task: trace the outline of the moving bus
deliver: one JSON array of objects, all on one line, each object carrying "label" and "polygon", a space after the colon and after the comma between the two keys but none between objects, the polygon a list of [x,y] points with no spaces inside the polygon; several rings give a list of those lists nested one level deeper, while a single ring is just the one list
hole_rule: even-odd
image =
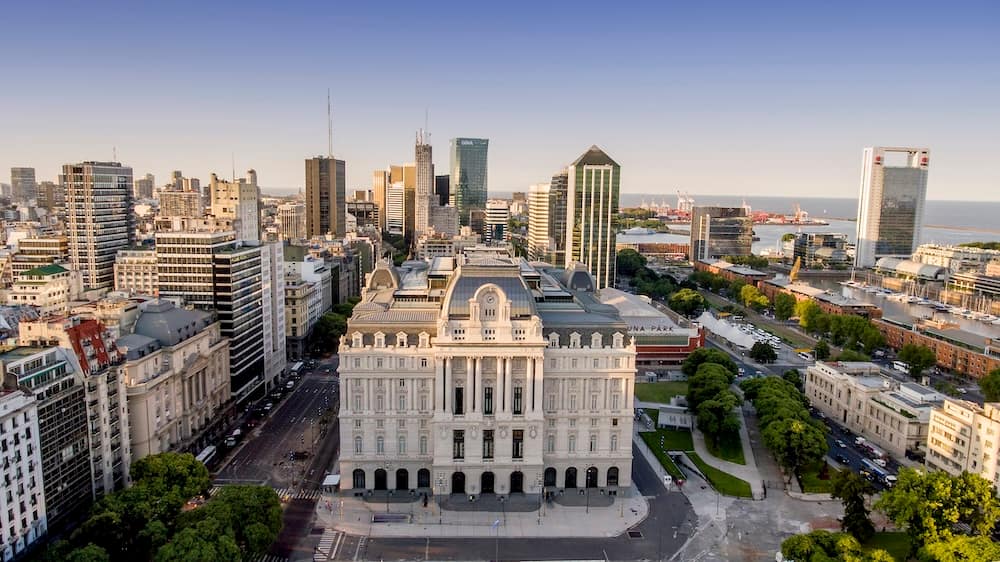
[{"label": "moving bus", "polygon": [[210,464],[214,459],[216,455],[217,449],[215,446],[210,445],[204,449],[196,456],[196,460],[202,463],[207,466],[210,466]]},{"label": "moving bus", "polygon": [[893,369],[905,373],[909,373],[909,365],[905,362],[897,360],[893,362]]},{"label": "moving bus", "polygon": [[862,470],[867,472],[888,487],[891,487],[896,483],[897,477],[891,474],[883,468],[879,466],[875,463],[868,459],[862,459],[861,466]]}]

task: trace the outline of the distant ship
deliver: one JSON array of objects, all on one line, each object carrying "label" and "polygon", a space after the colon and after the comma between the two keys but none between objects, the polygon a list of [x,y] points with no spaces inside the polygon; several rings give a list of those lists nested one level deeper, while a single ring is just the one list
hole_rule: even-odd
[{"label": "distant ship", "polygon": [[633,227],[622,232],[623,234],[630,235],[651,235],[656,233],[656,231],[648,228],[642,227]]}]

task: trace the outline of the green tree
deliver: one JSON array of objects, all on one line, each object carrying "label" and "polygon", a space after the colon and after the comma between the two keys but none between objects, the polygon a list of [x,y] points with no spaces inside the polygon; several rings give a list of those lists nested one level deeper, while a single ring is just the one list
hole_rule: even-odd
[{"label": "green tree", "polygon": [[795,314],[795,309],[796,301],[795,297],[786,293],[780,292],[774,296],[774,308],[775,318],[778,320],[783,321],[787,320]]},{"label": "green tree", "polygon": [[739,405],[739,400],[736,395],[727,389],[723,389],[715,397],[700,402],[697,408],[697,420],[698,428],[708,436],[718,441],[731,439],[739,435],[740,422],[734,410]]},{"label": "green tree", "polygon": [[89,544],[85,546],[74,550],[67,555],[64,560],[67,562],[107,562],[111,559],[104,548],[93,544]]},{"label": "green tree", "polygon": [[917,344],[909,343],[903,345],[896,357],[909,365],[909,373],[913,378],[917,378],[928,368],[932,366],[936,363],[936,357],[933,351],[929,347]]},{"label": "green tree", "polygon": [[328,312],[321,317],[316,323],[310,338],[310,347],[316,352],[322,353],[336,350],[338,348],[340,339],[347,331],[347,318],[344,316],[335,312]]},{"label": "green tree", "polygon": [[175,494],[185,501],[197,495],[206,493],[210,485],[210,476],[204,464],[197,460],[192,454],[186,453],[165,452],[159,454],[146,456],[131,464],[130,474],[133,481],[142,483],[142,487],[154,495]]},{"label": "green tree", "polygon": [[837,361],[849,362],[860,361],[869,361],[870,357],[860,352],[848,349],[844,349],[835,359]]},{"label": "green tree", "polygon": [[232,535],[232,531],[213,518],[209,518],[199,522],[196,526],[186,528],[178,532],[173,539],[158,550],[155,557],[155,562],[238,562],[243,559],[240,550]]},{"label": "green tree", "polygon": [[905,528],[911,540],[911,556],[922,545],[950,540],[959,524],[968,525],[972,533],[978,535],[988,535],[1000,517],[1000,502],[990,482],[978,475],[965,472],[958,476],[952,476],[940,471],[927,472],[904,468],[899,471],[897,484],[884,492],[874,507],[890,518],[897,526]]},{"label": "green tree", "polygon": [[616,261],[617,265],[617,272],[621,275],[632,277],[638,271],[646,266],[647,262],[646,258],[634,249],[627,248],[618,252]]},{"label": "green tree", "polygon": [[[264,554],[277,537],[282,527],[282,512],[279,498],[272,488],[263,486],[224,486],[209,504],[209,516],[215,516],[216,510],[223,509],[227,511],[230,518],[228,523],[233,531],[233,537],[245,555],[253,555]],[[216,517],[224,521],[224,514]]]},{"label": "green tree", "polygon": [[771,363],[777,359],[777,353],[771,346],[763,342],[758,341],[754,343],[750,350],[749,355],[751,359],[760,363]]},{"label": "green tree", "polygon": [[792,370],[787,370],[782,374],[782,378],[795,386],[795,388],[801,392],[803,388],[803,384],[801,375],[797,369],[790,369]]},{"label": "green tree", "polygon": [[690,316],[694,314],[699,310],[705,308],[706,304],[705,299],[697,292],[690,289],[684,288],[671,295],[668,302],[671,309],[678,313],[686,316]]},{"label": "green tree", "polygon": [[734,292],[739,300],[744,306],[749,307],[757,311],[764,310],[769,305],[769,301],[754,285],[745,284],[739,287],[739,293]]},{"label": "green tree", "polygon": [[827,360],[830,356],[831,352],[829,344],[824,340],[818,340],[814,347],[813,354],[816,360],[823,361]]},{"label": "green tree", "polygon": [[866,498],[874,494],[874,489],[869,481],[849,470],[835,472],[831,482],[832,490],[832,497],[842,500],[845,514],[841,521],[841,529],[850,534],[862,543],[867,542],[874,534],[875,528],[869,516],[870,512],[866,505]]},{"label": "green tree", "polygon": [[682,364],[682,372],[689,377],[693,376],[698,370],[703,363],[715,363],[724,367],[730,374],[730,382],[733,381],[738,373],[738,367],[734,360],[725,352],[714,348],[703,347],[695,350],[689,354]]},{"label": "green tree", "polygon": [[817,320],[823,314],[818,304],[810,300],[804,300],[796,303],[795,308],[795,314],[799,319],[800,326],[809,332],[816,332],[818,327]]},{"label": "green tree", "polygon": [[980,380],[979,386],[987,402],[1000,402],[1000,368],[999,368],[993,370]]},{"label": "green tree", "polygon": [[865,552],[858,540],[846,533],[834,533],[824,530],[817,530],[806,534],[793,535],[781,543],[781,552],[786,558],[798,562],[894,562],[892,556],[884,550],[880,549]]},{"label": "green tree", "polygon": [[985,536],[977,536],[973,537],[961,535],[949,539],[927,544],[918,551],[918,559],[922,562],[993,562],[1000,559],[1000,544]]},{"label": "green tree", "polygon": [[762,436],[765,444],[772,452],[779,463],[788,471],[789,477],[798,473],[799,469],[822,459],[828,451],[828,445],[823,431],[811,423],[797,419],[783,419],[771,423],[763,429]]},{"label": "green tree", "polygon": [[688,379],[688,390],[686,396],[688,408],[695,413],[701,403],[715,398],[728,388],[731,383],[728,372],[720,364],[706,363],[701,365],[695,375]]}]

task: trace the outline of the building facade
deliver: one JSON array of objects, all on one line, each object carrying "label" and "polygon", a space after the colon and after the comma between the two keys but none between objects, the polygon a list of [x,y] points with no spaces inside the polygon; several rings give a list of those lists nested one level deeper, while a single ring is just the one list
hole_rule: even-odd
[{"label": "building facade", "polygon": [[[929,148],[869,147],[864,149],[862,163],[862,175],[858,210],[855,267],[873,267],[878,259],[885,256],[908,258],[917,248],[923,223],[929,164]],[[905,155],[905,163],[901,165],[890,165],[887,156]]]},{"label": "building facade", "polygon": [[306,223],[306,208],[304,204],[300,203],[287,203],[277,206],[277,218],[279,225],[279,236],[281,240],[299,240],[307,238]]},{"label": "building facade", "polygon": [[500,495],[600,489],[609,493],[630,485],[632,409],[636,351],[614,309],[595,300],[593,278],[585,271],[537,270],[520,259],[493,257],[480,260],[459,258],[409,263],[400,270],[383,263],[369,277],[362,302],[356,307],[340,349],[342,488],[359,494],[367,490],[418,490],[437,494]]},{"label": "building facade", "polygon": [[729,207],[699,206],[693,208],[691,214],[691,228],[690,257],[691,261],[720,259],[729,256],[750,256],[753,236],[753,223],[745,207]]},{"label": "building facade", "polygon": [[914,253],[912,259],[921,263],[944,268],[953,273],[960,272],[982,272],[990,261],[1000,259],[1000,250],[994,250],[971,247],[933,244],[921,244]]},{"label": "building facade", "polygon": [[189,191],[172,190],[159,192],[159,216],[168,217],[200,218],[204,215],[203,197],[201,193],[197,191]]},{"label": "building facade", "polygon": [[114,267],[115,275],[115,290],[132,294],[151,295],[157,295],[157,269],[156,252],[152,249],[126,249],[118,252]]},{"label": "building facade", "polygon": [[488,244],[494,243],[498,244],[507,242],[510,238],[509,225],[510,216],[509,203],[505,200],[491,199],[486,202],[486,217],[483,235],[484,242]]},{"label": "building facade", "polygon": [[144,177],[140,178],[134,180],[133,189],[133,197],[135,200],[152,198],[155,185],[155,177],[151,174],[147,173]]},{"label": "building facade", "polygon": [[209,443],[213,426],[218,428],[230,401],[229,360],[229,340],[221,334],[220,324],[209,312],[176,308],[167,301],[151,301],[143,305],[133,333],[118,339],[117,345],[125,360],[120,367],[127,397],[132,453],[136,459],[167,451],[196,452]]},{"label": "building facade", "polygon": [[37,198],[37,187],[35,169],[31,167],[11,167],[11,197],[14,202],[27,202]]},{"label": "building facade", "polygon": [[5,461],[3,491],[0,495],[0,558],[6,562],[18,557],[47,533],[47,518],[43,479],[41,448],[37,402],[34,396],[18,387],[17,378],[2,381],[0,389],[0,438]]},{"label": "building facade", "polygon": [[566,267],[575,262],[585,263],[596,280],[597,288],[614,286],[616,273],[615,224],[619,210],[620,166],[597,146],[593,146],[568,167],[566,249]]},{"label": "building facade", "polygon": [[213,172],[210,178],[211,206],[211,214],[216,218],[232,220],[235,226],[238,239],[249,242],[255,242],[261,240],[261,224],[260,220],[261,208],[260,192],[255,169],[247,170],[246,177],[231,181],[220,180]]},{"label": "building facade", "polygon": [[321,236],[329,234],[341,239],[346,233],[345,201],[346,195],[346,162],[330,157],[317,157],[305,160],[306,192],[306,229],[307,237]]},{"label": "building facade", "polygon": [[114,284],[114,263],[118,250],[128,248],[132,243],[135,230],[132,196],[132,169],[115,162],[83,162],[64,165],[60,180],[66,189],[67,220],[66,224],[72,268],[81,271],[85,287],[95,289],[112,288]]},{"label": "building facade", "polygon": [[902,458],[908,452],[921,453],[926,445],[932,409],[943,400],[944,396],[924,386],[909,382],[900,384],[882,375],[878,366],[872,363],[819,362],[809,367],[804,378],[804,392],[810,405],[858,435],[863,437],[896,458]]},{"label": "building facade", "polygon": [[795,234],[792,242],[793,250],[793,259],[801,261],[802,267],[809,269],[821,269],[825,268],[844,269],[848,267],[850,262],[846,252],[848,242],[846,234],[824,233],[809,233],[801,232]]},{"label": "building facade", "polygon": [[980,475],[991,483],[1000,492],[1000,403],[987,403],[982,406],[969,401],[948,398],[940,407],[934,409],[931,415],[925,462],[928,469],[941,470],[955,476],[965,472]]},{"label": "building facade", "polygon": [[415,192],[415,206],[414,210],[415,232],[418,235],[426,231],[431,224],[430,219],[430,208],[435,203],[432,199],[434,195],[435,180],[432,153],[432,147],[429,142],[425,142],[423,130],[418,135],[415,147],[416,183]]},{"label": "building facade", "polygon": [[488,139],[466,138],[452,138],[450,144],[450,186],[449,201],[452,206],[456,207],[461,225],[466,226],[470,225],[470,215],[473,210],[485,210],[487,194]]},{"label": "building facade", "polygon": [[41,237],[23,238],[18,243],[18,252],[12,256],[11,270],[14,280],[24,272],[34,268],[55,263],[62,264],[69,264],[69,239],[64,236],[54,236],[50,237]]},{"label": "building facade", "polygon": [[538,184],[530,186],[527,196],[529,222],[528,231],[528,250],[530,259],[557,265],[565,263],[566,221],[568,177],[568,170],[554,175],[550,184]]},{"label": "building facade", "polygon": [[925,346],[934,351],[937,366],[978,380],[988,374],[993,370],[1000,368],[1000,339],[976,335],[950,326],[940,325],[932,320],[908,322],[890,318],[883,318],[873,321],[873,326],[885,336],[888,346],[898,351],[907,343]]},{"label": "building facade", "polygon": [[53,264],[35,268],[24,272],[16,279],[11,288],[7,293],[7,304],[16,305],[28,305],[37,307],[41,315],[54,314],[59,314],[67,312],[70,301],[79,298],[82,288],[80,277],[78,272],[66,269],[59,265]]}]

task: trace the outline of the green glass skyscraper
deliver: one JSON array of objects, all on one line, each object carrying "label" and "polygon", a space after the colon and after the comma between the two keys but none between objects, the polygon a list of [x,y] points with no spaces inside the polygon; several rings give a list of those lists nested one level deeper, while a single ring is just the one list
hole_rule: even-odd
[{"label": "green glass skyscraper", "polygon": [[466,226],[470,225],[470,215],[473,210],[485,210],[487,197],[487,171],[488,139],[464,138],[453,138],[451,144],[450,204],[457,209],[461,225]]},{"label": "green glass skyscraper", "polygon": [[596,288],[614,287],[616,271],[615,235],[614,222],[619,212],[620,166],[597,146],[593,146],[568,167],[568,179],[566,219],[566,267],[575,262],[581,262],[587,265],[596,282]]}]

